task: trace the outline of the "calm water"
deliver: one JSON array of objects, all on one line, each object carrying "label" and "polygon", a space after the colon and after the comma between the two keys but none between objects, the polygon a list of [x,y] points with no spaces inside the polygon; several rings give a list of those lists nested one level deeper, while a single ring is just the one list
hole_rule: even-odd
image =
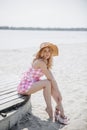
[{"label": "calm water", "polygon": [[12,49],[23,48],[27,48],[31,46],[37,46],[41,43],[45,41],[53,42],[57,44],[61,44],[62,43],[66,44],[67,42],[67,44],[76,43],[87,43],[87,31],[21,31],[13,30],[15,31],[9,30],[0,30],[0,49]]}]

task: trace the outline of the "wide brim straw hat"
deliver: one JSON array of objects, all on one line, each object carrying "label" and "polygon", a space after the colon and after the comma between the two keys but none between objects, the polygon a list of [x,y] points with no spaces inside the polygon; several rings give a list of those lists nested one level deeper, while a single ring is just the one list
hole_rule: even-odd
[{"label": "wide brim straw hat", "polygon": [[58,56],[59,55],[59,51],[57,45],[56,45],[53,43],[47,42],[43,42],[45,43],[41,43],[40,48],[38,52],[38,53],[43,49],[47,47],[48,47],[52,49],[52,55],[54,56]]}]

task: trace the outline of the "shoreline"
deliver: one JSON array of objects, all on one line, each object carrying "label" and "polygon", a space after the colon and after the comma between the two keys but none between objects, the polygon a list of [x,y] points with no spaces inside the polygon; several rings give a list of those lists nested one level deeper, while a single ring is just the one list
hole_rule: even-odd
[{"label": "shoreline", "polygon": [[18,27],[10,26],[12,27],[8,26],[0,26],[0,30],[23,30],[27,31],[25,30],[32,31],[87,31],[87,28],[83,27],[66,27],[68,28],[64,27],[43,27],[45,28],[41,27]]}]

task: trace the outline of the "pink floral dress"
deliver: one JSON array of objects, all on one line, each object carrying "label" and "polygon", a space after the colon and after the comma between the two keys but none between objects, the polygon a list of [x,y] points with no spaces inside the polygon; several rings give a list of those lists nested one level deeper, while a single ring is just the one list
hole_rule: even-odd
[{"label": "pink floral dress", "polygon": [[44,75],[41,69],[39,68],[40,69],[31,68],[26,72],[24,73],[23,77],[20,82],[17,88],[18,92],[18,93],[22,94],[28,91],[29,89],[30,87],[31,89],[32,84],[35,82],[39,81],[41,76],[43,76]]}]

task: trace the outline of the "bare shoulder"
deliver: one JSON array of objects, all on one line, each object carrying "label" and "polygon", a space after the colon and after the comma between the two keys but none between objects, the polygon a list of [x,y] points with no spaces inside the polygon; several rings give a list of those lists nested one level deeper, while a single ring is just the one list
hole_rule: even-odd
[{"label": "bare shoulder", "polygon": [[46,66],[45,62],[41,59],[38,59],[33,62],[33,67],[38,68],[46,67]]}]

